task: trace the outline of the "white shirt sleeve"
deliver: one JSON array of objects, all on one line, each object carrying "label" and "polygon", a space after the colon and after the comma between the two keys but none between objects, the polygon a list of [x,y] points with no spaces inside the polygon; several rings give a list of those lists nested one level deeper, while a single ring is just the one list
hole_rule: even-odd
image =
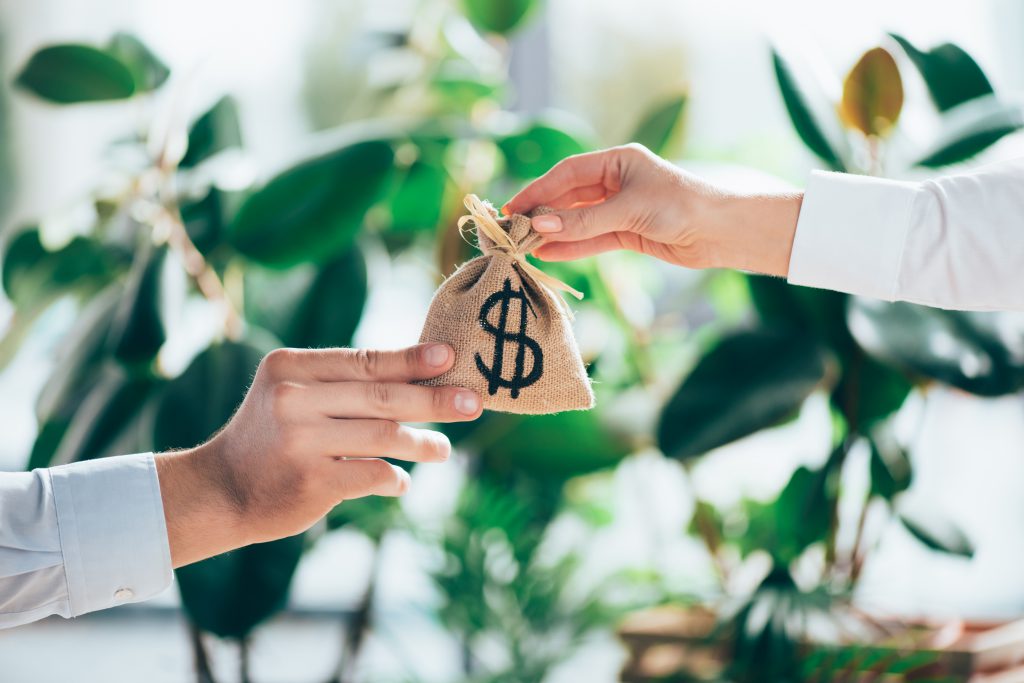
[{"label": "white shirt sleeve", "polygon": [[813,172],[805,192],[790,260],[789,282],[893,301],[900,300],[948,309],[1024,311],[1024,159],[984,167],[977,172],[918,183],[900,182],[860,176],[823,172]]},{"label": "white shirt sleeve", "polygon": [[69,617],[151,597],[170,585],[172,571],[163,509],[153,454],[142,454],[86,461],[32,472],[0,473],[0,628],[24,624],[54,614]]}]

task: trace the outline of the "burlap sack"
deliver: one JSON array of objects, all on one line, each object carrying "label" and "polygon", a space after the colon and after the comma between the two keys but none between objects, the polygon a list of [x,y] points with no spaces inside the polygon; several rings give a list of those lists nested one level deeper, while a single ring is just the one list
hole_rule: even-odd
[{"label": "burlap sack", "polygon": [[[472,215],[463,219],[474,224],[482,255],[466,262],[440,286],[433,299],[419,341],[448,343],[455,349],[456,357],[454,368],[424,384],[458,386],[474,390],[482,397],[484,409],[521,414],[542,414],[592,408],[594,396],[571,328],[570,312],[561,295],[551,288],[575,291],[528,264],[522,256],[538,246],[542,238],[532,230],[529,216],[516,215],[509,219],[500,218],[495,210],[472,195],[465,200]],[[540,208],[530,215],[550,212]]]}]

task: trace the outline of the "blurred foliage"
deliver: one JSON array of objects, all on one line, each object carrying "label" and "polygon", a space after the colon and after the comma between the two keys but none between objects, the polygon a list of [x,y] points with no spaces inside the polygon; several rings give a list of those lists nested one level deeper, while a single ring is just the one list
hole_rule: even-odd
[{"label": "blurred foliage", "polygon": [[[920,510],[903,499],[913,480],[912,460],[906,446],[893,439],[892,420],[914,388],[938,382],[981,396],[1011,395],[1024,387],[1024,319],[1018,314],[953,312],[903,303],[893,304],[800,287],[758,276],[747,276],[750,296],[758,315],[753,328],[727,334],[702,355],[663,410],[658,436],[663,452],[690,465],[695,457],[787,419],[798,411],[810,393],[825,392],[833,419],[833,449],[820,468],[800,466],[773,501],[744,500],[737,510],[718,510],[703,500],[697,503],[689,531],[704,541],[726,586],[733,558],[766,553],[772,565],[761,585],[721,615],[731,650],[729,674],[736,681],[834,680],[818,654],[801,663],[815,613],[835,620],[842,617],[844,600],[853,592],[874,542],[865,525],[868,506],[878,502],[916,540],[934,551],[970,559],[974,551],[970,538],[939,510]],[[901,68],[887,47],[868,49],[846,76],[841,101],[829,103],[804,75],[808,70],[773,51],[772,58],[782,98],[797,135],[826,168],[879,175],[887,172],[887,146],[904,107]],[[1019,108],[1001,102],[973,58],[951,43],[923,53],[901,36],[891,36],[923,78],[940,117],[950,121],[950,130],[916,164],[929,167],[964,161],[1021,126]],[[870,486],[865,497],[851,501],[859,509],[852,547],[839,547],[839,500],[844,495],[845,461],[857,447],[868,448]],[[810,588],[807,576],[798,586],[793,568],[810,552],[824,558]],[[844,671],[842,660],[829,660],[834,672]],[[834,112],[836,120],[821,119],[821,112]]]},{"label": "blurred foliage", "polygon": [[[207,440],[235,411],[262,355],[275,346],[342,346],[351,344],[363,314],[373,274],[365,254],[436,248],[443,273],[469,253],[453,227],[466,191],[500,197],[565,157],[593,148],[588,131],[576,122],[554,115],[526,117],[506,111],[507,53],[503,36],[521,27],[539,4],[534,0],[464,1],[430,31],[378,41],[372,49],[384,57],[405,51],[427,55],[427,69],[403,83],[382,86],[381,98],[402,99],[404,91],[421,93],[425,109],[399,122],[346,126],[329,143],[245,188],[229,177],[231,163],[247,146],[236,100],[227,94],[191,116],[116,142],[146,162],[123,167],[116,156],[88,200],[93,209],[92,226],[69,239],[53,230],[49,217],[3,236],[3,286],[16,311],[0,347],[0,362],[9,362],[42,314],[59,302],[71,300],[79,311],[77,323],[60,341],[56,366],[37,403],[39,431],[29,462],[31,468],[120,453],[188,447]],[[618,612],[603,602],[604,586],[574,591],[579,556],[572,551],[552,560],[536,552],[554,519],[565,513],[598,519],[584,501],[567,505],[562,492],[572,478],[613,467],[635,449],[637,441],[600,412],[531,417],[489,414],[474,424],[449,426],[473,473],[439,541],[446,560],[435,576],[442,598],[440,621],[466,648],[467,677],[480,680],[538,681],[596,627],[608,625]],[[329,513],[325,528],[271,543],[254,545],[177,570],[183,605],[194,628],[244,643],[256,627],[284,606],[300,555],[325,531],[356,529],[378,546],[392,529],[412,529],[396,500],[349,501]],[[41,47],[21,68],[15,80],[23,93],[52,104],[81,106],[102,101],[146,102],[148,110],[181,114],[177,95],[164,86],[173,76],[159,57],[132,35],[118,34],[102,45],[63,44]],[[362,641],[374,618],[374,573],[346,636],[336,680],[351,680]],[[664,103],[638,123],[636,136],[656,148],[678,133],[685,96]],[[170,370],[165,349],[182,337],[202,340],[184,371]],[[559,277],[588,283],[594,272],[569,265]],[[476,651],[492,651],[491,638],[500,638],[506,656],[491,660]],[[206,329],[195,330],[196,310],[208,311]],[[456,39],[472,26],[479,32],[471,41]]]},{"label": "blurred foliage", "polygon": [[[192,446],[210,437],[234,412],[263,353],[276,345],[329,346],[352,344],[374,275],[366,254],[434,250],[441,275],[470,253],[454,225],[465,192],[501,198],[566,156],[592,149],[591,135],[577,123],[552,115],[526,117],[507,110],[507,38],[536,12],[537,0],[461,1],[428,30],[397,32],[373,44],[380,54],[415,53],[427,66],[404,82],[382,85],[378,101],[417,102],[416,116],[347,127],[315,152],[269,174],[264,182],[229,191],[216,162],[246,146],[236,101],[226,95],[171,131],[138,135],[131,143],[147,161],[114,190],[104,183],[89,198],[95,213],[91,228],[74,238],[52,234],[45,219],[3,237],[3,287],[16,310],[0,347],[0,364],[10,361],[40,316],[59,301],[72,300],[80,313],[60,344],[55,367],[35,406],[40,429],[29,460],[32,468],[127,452]],[[679,322],[661,338],[636,319],[606,270],[592,263],[551,265],[552,273],[588,293],[580,315],[600,322],[605,344],[587,355],[601,407],[592,412],[533,417],[489,414],[474,423],[443,426],[467,460],[467,480],[439,536],[423,535],[441,551],[433,577],[440,594],[437,619],[462,644],[467,681],[538,682],[592,632],[613,623],[622,606],[607,598],[623,576],[585,586],[579,579],[580,549],[544,550],[555,521],[570,516],[593,528],[608,523],[608,509],[565,493],[584,476],[609,470],[640,449],[655,446],[687,470],[708,452],[793,418],[813,394],[827,399],[836,431],[820,465],[799,467],[773,501],[746,500],[732,510],[698,499],[689,531],[704,542],[726,588],[734,562],[767,555],[771,566],[759,585],[723,613],[735,680],[797,680],[809,670],[797,661],[801,619],[835,611],[852,591],[873,540],[860,532],[852,550],[835,544],[844,465],[855,446],[869,449],[871,484],[861,507],[877,501],[927,548],[967,557],[974,551],[968,538],[941,514],[907,509],[903,499],[914,478],[908,448],[892,439],[891,420],[914,389],[935,381],[989,397],[1024,387],[1024,340],[1018,318],[876,303],[754,276],[732,280],[729,297],[754,304],[742,327],[701,338],[701,354],[691,364],[677,348]],[[828,169],[884,172],[885,152],[904,105],[900,62],[886,46],[868,51],[847,76],[842,101],[825,106],[800,69],[777,52],[771,54],[782,97],[799,138]],[[185,610],[198,629],[242,641],[284,605],[299,557],[324,530],[248,548],[177,570]],[[31,56],[15,79],[22,90],[55,105],[144,98],[173,110],[168,67],[136,38],[120,33],[103,45],[51,45]],[[929,167],[966,160],[1021,126],[1017,110],[999,101],[974,59],[949,43],[924,53],[897,35],[894,45],[919,72],[948,131],[916,163]],[[341,504],[327,516],[326,531],[357,530],[378,547],[392,530],[413,527],[396,501],[373,499]],[[684,124],[687,93],[663,100],[636,122],[633,139],[661,152]],[[170,370],[163,354],[171,339],[186,333],[183,312],[198,307],[216,314],[186,370]],[[374,614],[374,573],[358,608],[336,680],[348,680]],[[790,567],[818,551],[825,558],[814,586],[797,585]],[[642,403],[643,415],[616,415],[618,394],[667,397]],[[655,359],[691,368],[676,387]],[[835,114],[831,127],[819,117],[822,110]]]}]

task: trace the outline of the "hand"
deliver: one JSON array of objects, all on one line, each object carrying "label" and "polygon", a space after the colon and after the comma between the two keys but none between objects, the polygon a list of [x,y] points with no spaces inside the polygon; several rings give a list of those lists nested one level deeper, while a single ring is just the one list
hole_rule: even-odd
[{"label": "hand", "polygon": [[397,351],[277,349],[263,359],[243,403],[229,423],[208,442],[191,450],[156,455],[173,566],[178,567],[242,546],[292,535],[305,531],[341,501],[370,495],[399,496],[407,491],[411,479],[405,471],[382,460],[382,456],[418,462],[440,462],[449,458],[450,444],[442,433],[402,425],[398,422],[447,422],[473,420],[481,414],[481,401],[474,392],[453,387],[425,387],[408,382],[434,377],[448,370],[454,362],[454,351],[446,345],[430,344]]},{"label": "hand", "polygon": [[721,189],[661,159],[641,145],[633,144],[566,158],[511,199],[502,209],[506,214],[523,213],[543,204],[556,209],[557,213],[533,218],[533,229],[545,236],[545,241],[535,252],[537,258],[554,261],[578,259],[611,250],[626,249],[644,253],[674,264],[695,268],[728,267],[786,276],[801,199],[800,194],[742,195]]}]

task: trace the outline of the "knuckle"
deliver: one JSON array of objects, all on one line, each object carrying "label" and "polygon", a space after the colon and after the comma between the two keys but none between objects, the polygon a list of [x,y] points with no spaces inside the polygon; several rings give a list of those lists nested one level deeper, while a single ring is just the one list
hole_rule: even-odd
[{"label": "knuckle", "polygon": [[422,352],[421,347],[415,346],[406,349],[403,353],[403,360],[407,368],[413,369],[419,367],[422,363]]},{"label": "knuckle", "polygon": [[439,432],[431,432],[432,436],[428,437],[429,448],[430,448],[438,461],[444,461],[449,459],[451,452],[451,443],[447,436]]},{"label": "knuckle", "polygon": [[391,403],[393,391],[391,387],[386,383],[375,382],[365,384],[366,398],[367,402],[372,406],[383,409],[388,407]]},{"label": "knuckle", "polygon": [[432,411],[436,415],[442,415],[450,411],[453,405],[452,390],[442,389],[431,389],[430,399]]},{"label": "knuckle", "polygon": [[271,411],[273,416],[278,419],[282,419],[290,416],[292,407],[296,400],[301,390],[300,386],[290,382],[275,382],[270,390]]},{"label": "knuckle", "polygon": [[396,422],[388,420],[375,420],[371,428],[371,437],[375,443],[382,444],[392,444],[399,438],[400,426]]},{"label": "knuckle", "polygon": [[368,475],[372,483],[379,485],[389,483],[397,479],[397,474],[392,466],[384,460],[380,459],[367,461]]},{"label": "knuckle", "polygon": [[629,156],[640,157],[648,157],[653,153],[644,145],[637,142],[631,142],[625,145],[624,145],[619,148],[622,154]]},{"label": "knuckle", "polygon": [[369,377],[375,376],[380,372],[382,363],[382,357],[381,353],[375,350],[367,349],[358,349],[354,355],[354,362],[358,369],[365,375]]},{"label": "knuckle", "polygon": [[281,377],[285,375],[288,370],[292,365],[295,350],[287,348],[277,348],[265,355],[261,362],[261,367],[272,377]]}]

